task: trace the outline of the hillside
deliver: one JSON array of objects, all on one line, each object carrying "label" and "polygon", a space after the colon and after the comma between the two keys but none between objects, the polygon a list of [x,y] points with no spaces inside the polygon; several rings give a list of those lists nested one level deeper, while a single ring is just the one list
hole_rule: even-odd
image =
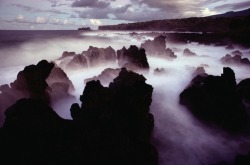
[{"label": "hillside", "polygon": [[249,29],[250,21],[250,9],[247,10],[235,12],[229,12],[224,14],[211,16],[209,17],[197,17],[178,19],[155,20],[152,21],[142,22],[123,24],[113,25],[99,26],[99,30],[145,30],[152,31],[150,30],[157,31],[178,31],[201,32],[211,32],[222,33],[229,32],[235,29],[235,27],[243,29]]},{"label": "hillside", "polygon": [[210,16],[209,17],[217,18],[220,17],[236,17],[245,16],[249,16],[250,14],[250,8],[245,10],[234,12],[235,11],[230,11],[223,14],[221,14]]}]

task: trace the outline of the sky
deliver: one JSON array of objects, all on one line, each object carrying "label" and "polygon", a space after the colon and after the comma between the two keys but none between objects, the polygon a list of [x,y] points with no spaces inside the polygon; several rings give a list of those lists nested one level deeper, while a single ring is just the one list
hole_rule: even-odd
[{"label": "sky", "polygon": [[170,19],[207,16],[211,15],[224,13],[228,11],[238,11],[250,8],[250,0],[168,0],[0,0],[0,30],[73,30],[82,27],[90,27],[94,29],[101,25],[110,25],[114,24],[135,22],[164,19]]}]

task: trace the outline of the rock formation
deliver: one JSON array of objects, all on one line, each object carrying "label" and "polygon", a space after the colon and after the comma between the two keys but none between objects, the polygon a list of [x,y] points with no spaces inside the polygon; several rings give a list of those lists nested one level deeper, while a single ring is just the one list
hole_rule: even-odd
[{"label": "rock formation", "polygon": [[234,50],[231,54],[235,56],[238,55],[243,56],[243,53],[241,51],[237,50],[235,52]]},{"label": "rock formation", "polygon": [[196,116],[203,121],[207,122],[213,125],[214,124],[220,127],[230,131],[238,131],[242,130],[246,128],[248,119],[245,106],[242,102],[241,96],[237,91],[235,76],[233,70],[229,68],[224,68],[222,76],[203,75],[199,75],[193,79],[186,89],[180,94],[180,104],[185,106]]},{"label": "rock formation", "polygon": [[149,113],[153,88],[149,85],[145,83],[146,79],[142,76],[132,72],[128,72],[124,67],[117,78],[107,87],[103,87],[99,81],[92,81],[87,83],[83,94],[80,99],[83,105],[73,104],[71,108],[72,121],[61,119],[44,101],[29,99],[22,99],[6,110],[6,120],[3,127],[0,130],[0,144],[3,151],[1,160],[7,164],[74,164],[111,165],[135,165],[139,164],[148,165],[158,165],[157,151],[150,142],[151,135],[154,124],[153,116]]},{"label": "rock formation", "polygon": [[68,69],[75,70],[79,69],[86,68],[88,67],[88,63],[86,57],[82,55],[75,55],[67,64],[65,68]]},{"label": "rock formation", "polygon": [[102,84],[108,84],[113,81],[113,79],[117,77],[119,74],[121,70],[122,69],[116,69],[108,68],[104,70],[100,75],[96,76],[92,77],[94,78],[85,79],[84,82],[87,83],[87,82],[95,80],[95,81],[99,80],[101,83]]},{"label": "rock formation", "polygon": [[250,62],[248,58],[242,58],[242,56],[240,55],[236,55],[232,56],[228,54],[226,56],[222,57],[220,61],[224,64],[229,64],[240,65],[244,64],[242,65],[250,65]]},{"label": "rock formation", "polygon": [[115,50],[111,47],[110,46],[106,48],[99,48],[91,46],[90,46],[88,50],[83,52],[82,55],[84,55],[86,58],[88,62],[90,68],[91,67],[99,64],[108,63],[115,63],[116,61],[116,54]]},{"label": "rock formation", "polygon": [[68,70],[85,69],[83,68],[93,67],[100,64],[108,63],[115,64],[116,62],[116,54],[115,50],[111,47],[110,46],[106,48],[99,48],[91,46],[90,46],[87,51],[83,51],[81,54],[77,54],[74,52],[63,52],[62,57],[57,60],[56,62],[59,66]]},{"label": "rock formation", "polygon": [[126,67],[127,69],[134,70],[148,70],[149,68],[149,66],[145,52],[146,51],[142,48],[139,49],[137,46],[131,45],[128,50],[124,46],[122,49],[117,51],[117,55],[118,65],[121,67]]},{"label": "rock formation", "polygon": [[67,97],[71,97],[71,95],[70,94],[75,90],[72,82],[68,77],[66,74],[62,69],[58,67],[54,67],[46,80],[47,84],[48,82],[49,89],[50,87],[49,93],[51,100],[56,100]]},{"label": "rock formation", "polygon": [[206,72],[204,68],[205,67],[197,67],[193,74],[191,75],[194,77],[199,76],[197,75],[201,75],[205,76]]},{"label": "rock formation", "polygon": [[183,55],[186,56],[196,56],[196,53],[195,53],[191,51],[187,48],[185,50],[184,48]]},{"label": "rock formation", "polygon": [[68,78],[66,74],[60,68],[54,67],[54,63],[50,63],[45,60],[41,60],[37,65],[30,65],[25,67],[24,70],[19,72],[16,80],[9,85],[4,85],[0,87],[0,103],[1,101],[0,110],[0,125],[2,125],[4,118],[3,113],[6,108],[15,103],[18,99],[25,98],[31,98],[39,100],[42,100],[48,104],[54,99],[59,99],[63,97],[69,96],[69,91],[74,89],[72,82]]},{"label": "rock formation", "polygon": [[166,73],[166,72],[164,68],[159,68],[161,69],[157,68],[154,70],[154,75],[162,75]]},{"label": "rock formation", "polygon": [[172,50],[168,48],[166,50],[166,37],[162,35],[159,36],[154,38],[154,40],[146,40],[143,44],[142,42],[141,47],[145,49],[148,56],[149,55],[165,58],[170,59],[175,58],[177,57]]}]

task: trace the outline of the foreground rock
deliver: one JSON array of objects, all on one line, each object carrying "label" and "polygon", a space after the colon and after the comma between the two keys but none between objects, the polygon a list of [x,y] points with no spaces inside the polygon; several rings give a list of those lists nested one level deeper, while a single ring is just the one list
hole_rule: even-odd
[{"label": "foreground rock", "polygon": [[204,75],[199,75],[193,79],[189,85],[180,95],[180,103],[185,106],[196,116],[203,121],[210,123],[212,125],[216,125],[227,130],[232,131],[239,131],[244,130],[247,126],[248,116],[246,110],[246,108],[242,102],[242,98],[238,92],[234,73],[232,69],[228,68],[224,68],[222,76],[215,76],[203,74]]},{"label": "foreground rock", "polygon": [[166,50],[166,37],[162,35],[159,36],[154,38],[154,40],[148,40],[141,44],[141,47],[145,49],[147,54],[150,55],[164,58],[168,59],[172,59],[177,57],[172,50],[168,48]]},{"label": "foreground rock", "polygon": [[130,72],[123,68],[117,78],[110,84],[108,88],[102,86],[99,81],[94,81],[88,82],[82,96],[80,98],[82,103],[81,107],[77,104],[73,104],[71,108],[72,121],[62,119],[45,103],[41,101],[29,99],[24,99],[20,100],[6,111],[6,121],[3,128],[0,131],[0,143],[2,152],[2,161],[6,164],[74,164],[111,165],[135,165],[139,164],[148,165],[158,165],[156,148],[150,143],[151,136],[154,125],[153,115],[149,114],[153,87],[145,83],[145,78],[141,75]]},{"label": "foreground rock", "polygon": [[19,72],[16,80],[9,85],[2,85],[0,88],[1,93],[0,94],[0,103],[1,101],[0,110],[0,125],[2,125],[4,118],[3,114],[6,108],[15,103],[18,99],[25,98],[31,98],[44,101],[49,105],[53,99],[59,99],[63,97],[69,96],[69,91],[74,89],[72,82],[68,78],[66,74],[59,68],[54,68],[54,64],[50,63],[45,60],[41,60],[37,65],[30,65],[25,67],[24,70]]},{"label": "foreground rock", "polygon": [[124,47],[120,50],[117,51],[117,55],[118,65],[121,67],[126,67],[127,69],[134,70],[148,70],[149,68],[149,66],[145,52],[145,50],[141,48],[140,49],[136,46],[132,45],[128,48],[130,49],[127,49]]}]

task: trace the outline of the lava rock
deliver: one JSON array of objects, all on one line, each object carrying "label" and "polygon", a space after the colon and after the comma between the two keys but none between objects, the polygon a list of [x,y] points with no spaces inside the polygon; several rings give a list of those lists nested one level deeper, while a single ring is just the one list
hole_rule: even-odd
[{"label": "lava rock", "polygon": [[0,141],[2,153],[1,161],[3,161],[5,165],[18,164],[42,164],[66,164],[74,162],[74,155],[71,153],[68,141],[69,134],[67,126],[71,127],[69,121],[62,119],[48,106],[46,102],[38,100],[30,99],[20,99],[13,105],[7,109],[5,113],[6,117],[5,122],[1,131],[2,136],[0,137]]},{"label": "lava rock", "polygon": [[99,64],[108,63],[112,63],[112,64],[116,63],[116,54],[115,50],[111,47],[110,46],[106,48],[99,48],[91,46],[90,46],[88,50],[83,52],[82,55],[84,55],[88,61],[89,67],[92,67]]},{"label": "lava rock", "polygon": [[240,65],[244,64],[242,65],[250,65],[250,62],[248,58],[242,58],[242,56],[240,55],[236,55],[232,56],[228,54],[226,56],[222,57],[220,61],[224,64],[229,64]]},{"label": "lava rock", "polygon": [[166,73],[166,72],[164,68],[159,68],[161,69],[157,68],[154,70],[154,75],[162,75]]},{"label": "lava rock", "polygon": [[143,44],[142,42],[141,47],[145,49],[147,54],[150,55],[164,58],[168,59],[172,59],[177,57],[171,49],[169,48],[166,49],[166,37],[162,35],[159,36],[154,38],[154,40],[146,40]]},{"label": "lava rock", "polygon": [[69,94],[71,93],[75,90],[72,82],[68,77],[66,73],[60,68],[58,67],[54,67],[51,72],[46,81],[47,82],[49,87],[50,87],[49,94],[52,100],[58,100],[67,97],[73,97]]},{"label": "lava rock", "polygon": [[[23,99],[19,100],[5,111],[6,119],[4,124],[0,131],[0,145],[3,152],[1,159],[6,165],[19,164],[74,164],[111,165],[135,165],[139,164],[148,165],[158,165],[157,151],[150,141],[154,124],[154,117],[149,113],[153,90],[152,86],[145,83],[146,79],[141,75],[127,71],[124,67],[120,72],[118,77],[107,87],[103,87],[99,81],[91,81],[87,83],[84,91],[80,98],[82,105],[74,104],[71,107],[71,113],[73,120],[65,120],[60,117],[49,107],[45,101],[34,99]],[[6,90],[7,86],[2,86],[1,90]]]},{"label": "lava rock", "polygon": [[157,164],[157,152],[150,142],[150,138],[154,124],[153,116],[149,112],[153,88],[149,85],[145,83],[145,78],[141,75],[128,71],[123,67],[118,77],[114,79],[113,83],[110,83],[109,87],[103,87],[100,83],[100,81],[91,81],[87,83],[84,91],[80,98],[81,102],[83,103],[81,107],[75,103],[71,108],[71,113],[74,121],[78,123],[77,125],[85,125],[88,132],[89,140],[87,144],[88,148],[92,148],[92,152],[87,154],[89,158],[95,160],[96,164],[115,164],[109,161],[114,160],[120,164],[138,164],[135,162],[140,162],[140,164]]},{"label": "lava rock", "polygon": [[194,77],[198,76],[199,75],[204,75],[205,77],[206,72],[204,68],[205,67],[197,67],[193,74],[191,75]]},{"label": "lava rock", "polygon": [[3,114],[7,107],[11,106],[13,104],[18,100],[22,98],[31,98],[44,101],[49,105],[53,100],[57,100],[66,97],[70,96],[71,97],[70,93],[74,88],[72,83],[62,69],[55,67],[53,63],[49,63],[47,60],[42,60],[36,65],[30,65],[25,67],[24,70],[19,72],[16,80],[9,85],[4,85],[0,87],[0,102],[2,103],[0,106],[0,125],[2,125],[4,121],[4,116]]},{"label": "lava rock", "polygon": [[86,68],[88,67],[88,63],[86,57],[82,55],[76,55],[71,59],[73,60],[70,60],[67,64],[65,68],[68,69],[74,70]]},{"label": "lava rock", "polygon": [[180,104],[185,106],[196,116],[203,121],[220,127],[229,131],[240,131],[245,129],[247,125],[248,118],[245,107],[243,103],[240,95],[237,91],[236,84],[235,75],[232,69],[228,68],[224,68],[222,76],[203,75],[199,75],[193,79],[186,89],[180,94]]},{"label": "lava rock", "polygon": [[196,56],[196,53],[195,53],[191,51],[187,48],[185,50],[184,48],[183,55],[186,56]]},{"label": "lava rock", "polygon": [[96,76],[92,77],[94,78],[85,79],[84,81],[85,85],[87,82],[95,80],[95,81],[99,80],[101,83],[102,84],[108,84],[113,81],[114,77],[115,79],[119,74],[121,70],[122,69],[116,69],[108,68],[104,70],[100,75]]},{"label": "lava rock", "polygon": [[235,51],[234,51],[230,54],[234,55],[238,55],[243,56],[243,53],[241,51],[237,50]]},{"label": "lava rock", "polygon": [[145,49],[140,48],[140,49],[136,46],[132,45],[128,48],[130,49],[126,49],[124,46],[122,49],[117,51],[117,55],[118,65],[121,67],[126,67],[127,69],[134,70],[142,69],[143,70],[148,70],[149,68],[149,66],[145,52]]}]

